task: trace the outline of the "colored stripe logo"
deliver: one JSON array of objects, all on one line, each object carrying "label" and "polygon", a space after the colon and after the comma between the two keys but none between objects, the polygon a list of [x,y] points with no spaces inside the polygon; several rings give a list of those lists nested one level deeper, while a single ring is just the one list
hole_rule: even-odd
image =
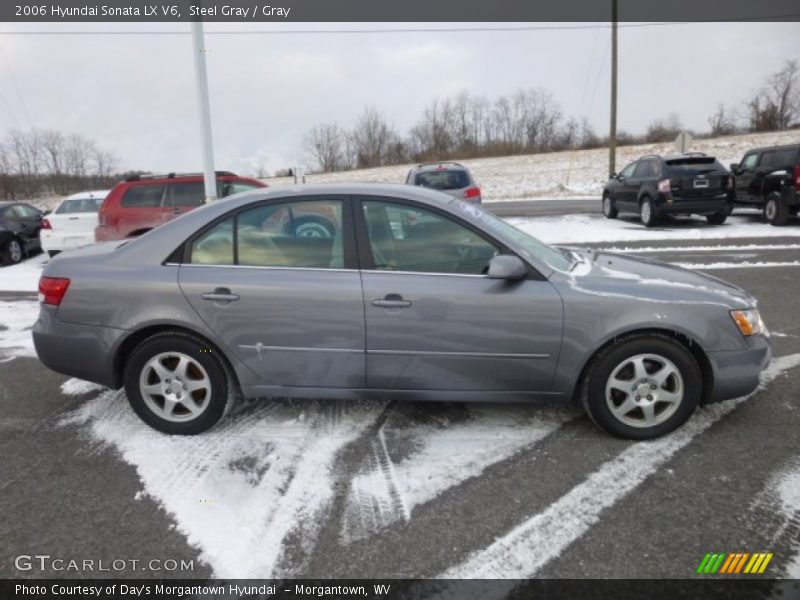
[{"label": "colored stripe logo", "polygon": [[773,557],[773,553],[741,553],[706,553],[703,559],[697,568],[696,573],[701,574],[763,574],[767,567]]}]

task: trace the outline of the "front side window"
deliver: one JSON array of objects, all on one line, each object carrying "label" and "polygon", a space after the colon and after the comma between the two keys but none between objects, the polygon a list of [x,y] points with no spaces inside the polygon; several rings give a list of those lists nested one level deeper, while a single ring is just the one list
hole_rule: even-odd
[{"label": "front side window", "polygon": [[164,185],[138,185],[128,189],[122,198],[121,205],[127,208],[153,208],[161,206],[162,198],[164,189]]},{"label": "front side window", "polygon": [[489,261],[499,253],[499,248],[472,230],[448,218],[422,208],[393,202],[367,200],[362,203],[375,269],[380,270],[431,273],[480,275],[487,272]]},{"label": "front side window", "polygon": [[759,155],[755,153],[749,154],[745,156],[741,165],[742,169],[753,169],[757,165],[758,161]]},{"label": "front side window", "polygon": [[621,175],[624,178],[628,178],[632,177],[634,170],[635,170],[638,163],[634,162],[635,163],[632,163],[627,166],[622,170]]}]

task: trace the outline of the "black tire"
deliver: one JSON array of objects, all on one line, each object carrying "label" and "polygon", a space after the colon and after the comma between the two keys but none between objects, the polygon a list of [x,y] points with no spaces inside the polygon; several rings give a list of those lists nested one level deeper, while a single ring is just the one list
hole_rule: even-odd
[{"label": "black tire", "polygon": [[[199,337],[185,333],[173,331],[156,334],[139,344],[129,356],[125,364],[123,377],[126,394],[133,410],[143,421],[153,428],[166,434],[193,435],[201,433],[211,428],[227,414],[240,396],[238,384],[224,359],[217,350]],[[178,422],[164,418],[155,412],[144,399],[140,386],[140,377],[149,361],[160,354],[174,352],[186,355],[205,369],[210,385],[210,397],[204,409],[196,416]]]},{"label": "black tire", "polygon": [[724,211],[708,215],[706,217],[708,224],[713,225],[719,225],[723,224],[726,220],[728,216],[727,210]]},{"label": "black tire", "polygon": [[[582,398],[585,410],[593,422],[603,430],[618,437],[635,440],[653,439],[673,431],[687,421],[700,403],[702,384],[702,375],[695,359],[683,345],[669,337],[657,334],[647,334],[629,337],[605,349],[594,358],[588,369]],[[664,420],[653,426],[635,426],[622,421],[612,413],[606,398],[606,386],[615,370],[629,358],[642,354],[653,355],[668,359],[676,367],[682,381],[680,388],[683,393],[682,398],[669,416],[664,411],[671,408],[671,404],[653,409],[662,411],[656,414],[664,415]],[[640,380],[634,378],[631,383],[636,386]],[[642,410],[634,407],[633,411]],[[657,401],[653,407],[659,406]],[[630,391],[631,395],[638,392]]]},{"label": "black tire", "polygon": [[52,251],[47,251],[48,256],[51,258],[59,254],[62,251],[56,250],[50,250]]},{"label": "black tire", "polygon": [[609,194],[604,194],[602,201],[602,211],[604,215],[607,219],[615,219],[618,215],[618,211],[613,200]]},{"label": "black tire", "polygon": [[788,207],[779,194],[773,193],[767,197],[764,207],[764,217],[770,225],[777,226],[782,226],[786,224],[790,215]]},{"label": "black tire", "polygon": [[640,201],[640,219],[643,225],[649,228],[658,224],[658,216],[656,212],[655,205],[650,197],[646,196]]},{"label": "black tire", "polygon": [[24,245],[20,239],[16,237],[12,237],[3,247],[0,253],[0,258],[4,264],[9,265],[19,264],[22,260],[25,254]]},{"label": "black tire", "polygon": [[331,238],[335,237],[335,227],[330,221],[322,217],[310,216],[302,216],[294,219],[294,231],[293,233],[295,237],[308,237]]}]

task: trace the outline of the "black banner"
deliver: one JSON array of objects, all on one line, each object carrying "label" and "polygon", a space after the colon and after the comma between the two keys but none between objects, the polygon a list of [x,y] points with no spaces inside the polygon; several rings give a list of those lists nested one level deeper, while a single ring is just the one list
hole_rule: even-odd
[{"label": "black banner", "polygon": [[[3,0],[0,4],[0,21],[16,22],[184,22],[191,21],[255,23],[262,22],[436,22],[603,22],[611,20],[613,0],[434,0],[405,0],[398,2],[378,0],[42,0]],[[796,0],[725,0],[618,0],[618,20],[631,22],[714,21],[800,21],[800,6]]]},{"label": "black banner", "polygon": [[800,581],[739,577],[714,577],[706,579],[678,580],[588,580],[308,580],[114,580],[69,579],[59,580],[0,580],[0,597],[4,600],[16,599],[73,600],[102,599],[183,600],[189,598],[199,600],[282,599],[293,600],[365,598],[371,600],[423,600],[430,599],[471,600],[484,599],[601,600],[681,600],[758,600],[765,599],[800,600]]}]

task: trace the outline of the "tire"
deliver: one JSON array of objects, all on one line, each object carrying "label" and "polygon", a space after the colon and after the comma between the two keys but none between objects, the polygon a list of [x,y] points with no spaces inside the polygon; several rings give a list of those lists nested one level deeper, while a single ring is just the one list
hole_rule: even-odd
[{"label": "tire", "polygon": [[294,237],[301,237],[333,238],[335,235],[335,227],[326,219],[321,217],[309,216],[303,216],[294,220]]},{"label": "tire", "polygon": [[[635,440],[652,439],[671,432],[687,421],[699,404],[702,386],[702,375],[695,359],[686,348],[672,338],[656,334],[648,334],[624,339],[604,350],[594,358],[587,373],[583,402],[588,415],[597,426],[614,436]],[[659,383],[658,377],[667,377]]]},{"label": "tire", "polygon": [[609,194],[603,195],[602,204],[602,211],[604,216],[608,219],[613,219],[617,218],[618,214],[618,210]]},{"label": "tire", "polygon": [[49,250],[51,251],[47,251],[48,256],[51,258],[59,254],[62,251],[56,250]]},{"label": "tire", "polygon": [[19,264],[22,260],[24,256],[24,245],[18,238],[12,237],[4,246],[0,255],[3,263],[9,265]]},{"label": "tire", "polygon": [[720,212],[705,216],[708,224],[713,225],[719,225],[723,224],[726,220],[729,214],[727,210]]},{"label": "tire", "polygon": [[777,226],[782,226],[786,224],[789,218],[789,208],[782,199],[779,194],[770,194],[767,198],[764,207],[764,217],[770,225]]},{"label": "tire", "polygon": [[644,197],[640,204],[640,218],[643,225],[648,228],[656,225],[658,221],[654,203],[649,197]]},{"label": "tire", "polygon": [[[213,427],[230,409],[240,395],[237,382],[218,351],[198,337],[180,332],[164,332],[147,339],[135,348],[126,361],[123,377],[126,394],[134,411],[145,423],[157,430],[167,434],[190,435],[199,434]],[[153,391],[147,393],[146,386],[150,386]]]}]

